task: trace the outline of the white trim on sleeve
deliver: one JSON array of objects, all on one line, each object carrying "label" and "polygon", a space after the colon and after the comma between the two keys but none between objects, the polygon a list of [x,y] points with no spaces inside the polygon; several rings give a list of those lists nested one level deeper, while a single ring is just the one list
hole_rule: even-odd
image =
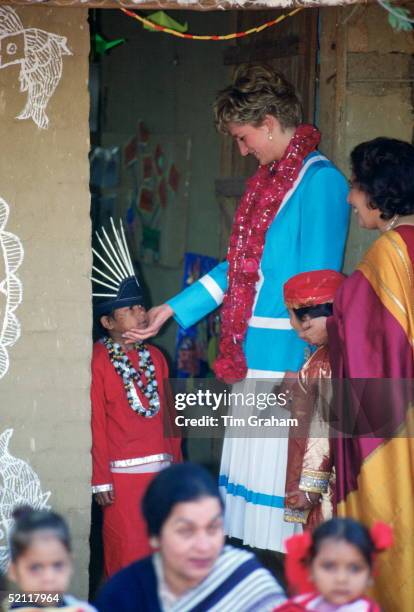
[{"label": "white trim on sleeve", "polygon": [[278,330],[291,330],[292,328],[289,318],[278,318],[270,317],[252,316],[249,321],[248,326],[254,328],[258,328]]},{"label": "white trim on sleeve", "polygon": [[199,281],[209,293],[216,302],[219,306],[222,302],[224,297],[224,293],[216,281],[210,276],[207,274],[202,277]]},{"label": "white trim on sleeve", "polygon": [[92,493],[95,494],[103,492],[113,491],[113,485],[111,484],[102,484],[104,485],[100,485],[92,486]]},{"label": "white trim on sleeve", "polygon": [[251,369],[249,368],[247,372],[246,378],[268,379],[279,378],[283,378],[286,372],[282,371],[275,371],[265,370]]}]

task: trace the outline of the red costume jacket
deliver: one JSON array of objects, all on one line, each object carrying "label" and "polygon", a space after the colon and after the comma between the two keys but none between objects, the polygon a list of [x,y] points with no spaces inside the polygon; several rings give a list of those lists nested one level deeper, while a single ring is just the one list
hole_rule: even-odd
[{"label": "red costume jacket", "polygon": [[[160,398],[161,408],[156,416],[148,418],[134,412],[129,405],[122,380],[110,360],[107,349],[100,341],[93,346],[91,395],[92,415],[92,454],[93,464],[92,487],[99,487],[99,491],[110,490],[112,486],[111,462],[125,462],[125,460],[133,460],[120,467],[167,460],[174,461],[181,461],[180,438],[165,437],[166,418],[169,418],[165,392],[164,383],[168,378],[168,368],[165,358],[156,347],[147,345],[154,365]],[[128,357],[133,365],[138,371],[138,355],[135,349],[127,352]],[[136,387],[142,404],[147,407],[149,402],[138,387]]]},{"label": "red costume jacket", "polygon": [[291,416],[298,420],[299,429],[294,429],[288,443],[288,457],[286,477],[286,494],[294,493],[298,490],[321,494],[320,502],[313,506],[309,512],[286,507],[284,519],[288,522],[303,522],[310,530],[333,516],[333,492],[335,481],[335,474],[333,468],[333,445],[330,437],[329,420],[329,408],[332,396],[331,371],[327,346],[320,346],[304,365],[289,389],[292,397]]}]

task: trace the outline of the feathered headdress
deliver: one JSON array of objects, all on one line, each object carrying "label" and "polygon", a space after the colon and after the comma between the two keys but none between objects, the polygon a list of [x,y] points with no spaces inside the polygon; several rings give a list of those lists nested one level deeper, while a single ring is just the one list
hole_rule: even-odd
[{"label": "feathered headdress", "polygon": [[94,310],[96,315],[100,316],[111,313],[115,309],[143,303],[143,293],[136,276],[128,248],[122,221],[120,221],[120,230],[116,229],[113,219],[110,219],[113,235],[112,242],[103,226],[100,233],[96,231],[96,236],[100,246],[100,251],[92,249],[95,259],[92,269],[100,277],[92,276],[91,280],[100,287],[92,294],[94,298]]}]

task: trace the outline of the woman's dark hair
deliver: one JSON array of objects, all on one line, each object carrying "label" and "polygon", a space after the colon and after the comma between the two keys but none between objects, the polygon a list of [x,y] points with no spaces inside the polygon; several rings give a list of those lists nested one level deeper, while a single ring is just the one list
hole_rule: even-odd
[{"label": "woman's dark hair", "polygon": [[381,137],[370,141],[362,143],[355,147],[351,153],[351,163],[354,185],[368,196],[370,208],[378,208],[381,212],[381,218],[385,220],[391,219],[395,215],[406,215],[414,213],[414,147],[405,141]]},{"label": "woman's dark hair", "polygon": [[367,528],[359,522],[349,518],[334,518],[323,523],[314,530],[312,538],[313,542],[310,552],[310,562],[314,559],[320,550],[321,546],[325,540],[332,539],[340,541],[344,541],[356,547],[360,552],[370,567],[372,567],[374,554],[376,550],[374,543]]},{"label": "woman's dark hair", "polygon": [[215,479],[203,466],[188,462],[171,466],[159,472],[150,484],[142,500],[142,510],[150,536],[158,536],[165,522],[168,518],[176,504],[195,501],[207,497],[215,497],[223,511],[224,507]]},{"label": "woman's dark hair", "polygon": [[21,506],[14,510],[12,516],[14,520],[9,539],[10,553],[11,562],[14,562],[26,552],[30,547],[32,543],[34,535],[41,531],[50,532],[61,542],[68,552],[71,552],[71,541],[69,529],[64,519],[58,514],[54,512],[45,510],[36,510],[28,506]]},{"label": "woman's dark hair", "polygon": [[317,305],[306,307],[296,308],[292,309],[300,321],[304,320],[305,316],[309,316],[311,319],[319,317],[328,317],[332,315],[333,311],[333,303],[325,303]]}]

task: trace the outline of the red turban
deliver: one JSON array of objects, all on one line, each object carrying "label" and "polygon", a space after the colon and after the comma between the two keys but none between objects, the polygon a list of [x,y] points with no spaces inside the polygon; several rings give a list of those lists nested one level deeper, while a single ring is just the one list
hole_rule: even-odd
[{"label": "red turban", "polygon": [[288,308],[299,308],[313,306],[333,302],[336,291],[346,278],[346,276],[336,271],[327,269],[328,270],[320,270],[301,273],[290,278],[284,285],[284,300]]}]

